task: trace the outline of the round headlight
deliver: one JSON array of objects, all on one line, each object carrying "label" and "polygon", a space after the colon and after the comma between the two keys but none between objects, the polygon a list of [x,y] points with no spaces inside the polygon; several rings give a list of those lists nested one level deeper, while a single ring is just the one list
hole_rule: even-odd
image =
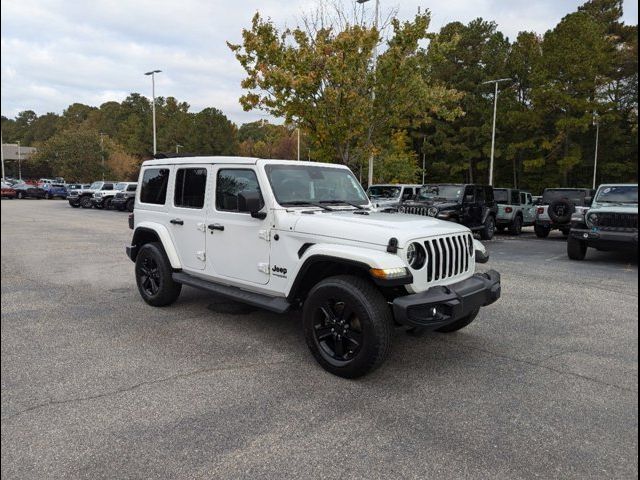
[{"label": "round headlight", "polygon": [[586,219],[589,226],[597,226],[598,224],[598,216],[596,213],[592,213],[592,214],[587,215]]},{"label": "round headlight", "polygon": [[415,242],[408,245],[406,254],[407,262],[412,269],[416,270],[421,269],[425,265],[426,259],[426,254],[424,248],[418,243]]}]

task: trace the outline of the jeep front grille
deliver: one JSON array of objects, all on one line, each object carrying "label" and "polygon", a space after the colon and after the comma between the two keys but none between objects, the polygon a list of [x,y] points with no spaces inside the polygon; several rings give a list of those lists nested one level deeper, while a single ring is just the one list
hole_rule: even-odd
[{"label": "jeep front grille", "polygon": [[399,212],[409,214],[428,216],[428,207],[420,206],[402,206],[399,208]]},{"label": "jeep front grille", "polygon": [[115,198],[122,198],[124,197],[124,193],[120,192],[120,193],[115,194]]},{"label": "jeep front grille", "polygon": [[473,257],[474,253],[473,240],[471,234],[461,234],[430,239],[423,241],[427,256],[427,262],[423,268],[427,270],[427,281],[429,282],[442,280],[460,275],[469,271],[473,265]]},{"label": "jeep front grille", "polygon": [[618,213],[612,213],[598,213],[597,226],[604,230],[617,230],[621,231],[630,230],[638,230],[638,214]]}]

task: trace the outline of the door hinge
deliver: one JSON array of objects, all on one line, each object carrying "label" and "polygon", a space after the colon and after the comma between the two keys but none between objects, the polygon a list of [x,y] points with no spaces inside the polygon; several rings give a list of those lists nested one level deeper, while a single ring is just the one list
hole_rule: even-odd
[{"label": "door hinge", "polygon": [[203,251],[197,251],[195,254],[196,258],[201,261],[206,261],[206,253]]},{"label": "door hinge", "polygon": [[270,231],[268,230],[264,230],[264,229],[259,231],[259,238],[268,242],[270,241]]},{"label": "door hinge", "polygon": [[270,274],[270,264],[268,263],[258,263],[258,270],[261,272],[266,274]]},{"label": "door hinge", "polygon": [[201,222],[197,223],[197,229],[200,231],[205,232],[206,230],[206,224]]}]

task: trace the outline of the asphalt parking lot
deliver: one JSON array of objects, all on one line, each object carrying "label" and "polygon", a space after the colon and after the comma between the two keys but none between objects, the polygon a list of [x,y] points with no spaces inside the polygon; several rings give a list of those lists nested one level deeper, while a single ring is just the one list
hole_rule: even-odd
[{"label": "asphalt parking lot", "polygon": [[1,201],[2,344],[2,478],[132,478],[507,478],[638,478],[638,259],[590,250],[586,262],[569,262],[561,233],[540,241],[530,231],[517,239],[503,234],[487,244],[493,259],[481,269],[495,268],[503,274],[503,299],[482,311],[477,321],[462,332],[413,338],[397,330],[392,354],[382,368],[358,382],[327,375],[308,354],[297,315],[279,316],[242,307],[188,288],[173,307],[155,310],[140,300],[124,246],[130,239],[126,213],[71,209],[65,201]]}]

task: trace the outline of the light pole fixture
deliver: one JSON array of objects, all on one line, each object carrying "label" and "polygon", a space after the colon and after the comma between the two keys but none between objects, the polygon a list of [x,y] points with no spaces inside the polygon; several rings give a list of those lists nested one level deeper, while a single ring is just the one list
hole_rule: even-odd
[{"label": "light pole fixture", "polygon": [[296,128],[297,132],[297,161],[300,161],[300,144],[301,146],[300,137],[300,127],[298,127]]},{"label": "light pole fixture", "polygon": [[19,141],[17,141],[17,146],[18,166],[18,171],[19,179],[22,180],[21,169],[21,142]]},{"label": "light pole fixture", "polygon": [[598,157],[599,137],[599,129],[600,123],[598,114],[594,112],[593,120],[593,124],[596,128],[595,148],[594,159],[593,185],[592,189],[596,190],[597,168]]},{"label": "light pole fixture", "polygon": [[[373,181],[374,161],[374,156],[372,151],[369,158],[368,173],[368,186],[372,185]],[[375,0],[375,12],[374,27],[377,31],[379,27],[379,16],[380,0]],[[376,43],[373,54],[373,72],[375,77],[375,72],[376,68],[378,48]],[[375,84],[373,85],[371,96],[372,94],[372,108],[375,101]],[[370,0],[356,0],[358,4],[363,4],[368,2]]]},{"label": "light pole fixture", "polygon": [[5,175],[4,156],[4,145],[2,141],[2,134],[0,130],[0,150],[1,168],[2,180],[4,183],[5,179]]},{"label": "light pole fixture", "polygon": [[183,147],[184,146],[178,143],[176,143],[176,154],[179,154],[179,149]]},{"label": "light pole fixture", "polygon": [[501,79],[493,80],[482,82],[481,85],[490,84],[492,83],[495,84],[494,103],[493,117],[492,138],[490,164],[489,181],[489,185],[493,186],[494,172],[494,165],[495,143],[496,124],[497,110],[497,103],[499,91],[499,83],[503,82],[512,81],[512,78],[503,78]]},{"label": "light pole fixture", "polygon": [[101,160],[102,178],[103,182],[105,179],[105,162],[103,144],[103,139],[106,134],[102,132],[99,133],[100,139]]},{"label": "light pole fixture", "polygon": [[151,76],[152,82],[152,112],[153,134],[153,151],[154,157],[157,152],[156,129],[156,125],[155,102],[155,73],[161,73],[161,70],[153,70],[145,73],[146,76]]}]

